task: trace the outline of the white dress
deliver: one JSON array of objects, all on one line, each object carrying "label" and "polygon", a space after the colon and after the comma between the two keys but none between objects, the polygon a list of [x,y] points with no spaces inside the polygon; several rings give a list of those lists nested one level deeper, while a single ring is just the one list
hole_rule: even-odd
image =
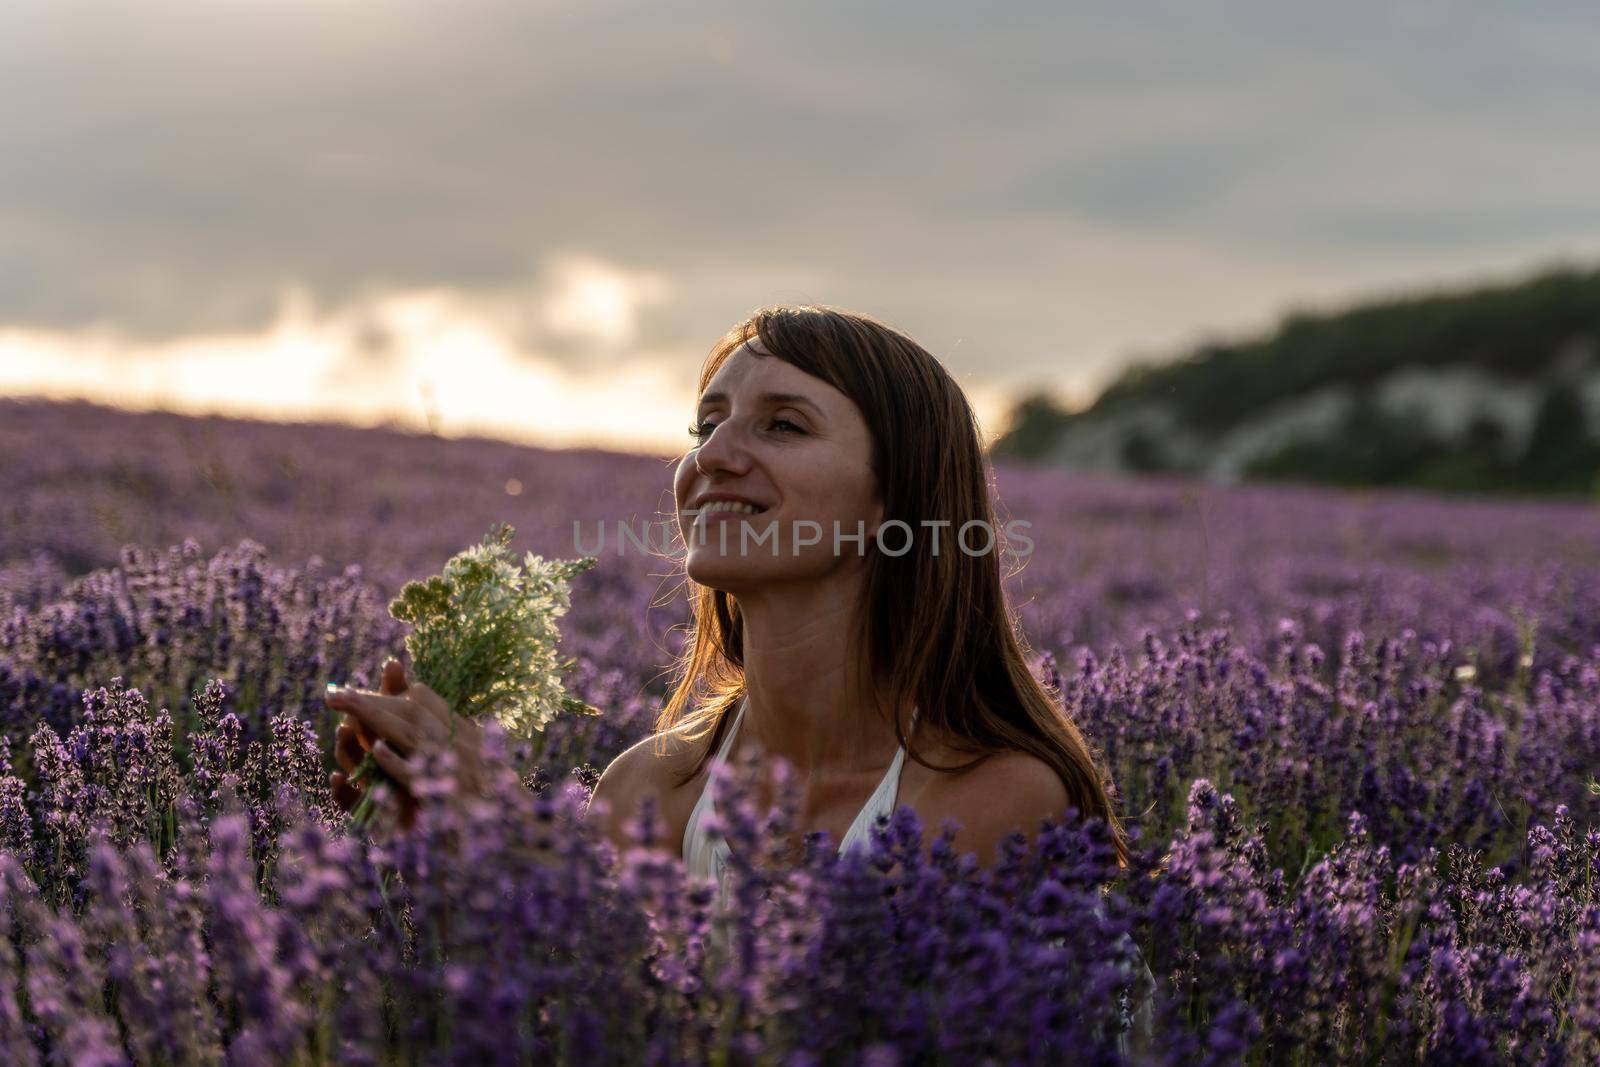
[{"label": "white dress", "polygon": [[[719,907],[725,907],[729,901],[725,876],[730,849],[726,841],[720,838],[714,841],[702,828],[703,813],[715,810],[709,789],[703,788],[686,826],[682,844],[683,859],[689,873],[716,878],[719,886]],[[906,750],[900,746],[884,777],[867,800],[839,843],[840,855],[856,843],[870,843],[869,833],[878,815],[891,815],[896,806],[899,781]],[[715,757],[715,764],[724,764],[740,726],[748,698],[741,699],[735,719]],[[915,727],[918,710],[912,709],[911,728]]]},{"label": "white dress", "polygon": [[[682,846],[683,859],[688,873],[715,879],[718,885],[717,910],[725,910],[730,902],[729,891],[725,874],[731,849],[723,838],[713,840],[702,828],[703,814],[715,810],[709,789],[703,787],[686,825]],[[879,815],[891,815],[896,806],[899,781],[906,751],[903,745],[897,751],[885,775],[851,824],[839,845],[840,855],[857,843],[868,844],[870,830]],[[1122,1017],[1124,1029],[1117,1037],[1119,1050],[1125,1055],[1130,1054],[1130,1039],[1141,1048],[1148,1047],[1152,1033],[1152,1003],[1150,995],[1155,985],[1154,976],[1141,958],[1142,973],[1134,1004]],[[714,758],[716,764],[724,763],[739,729],[748,699],[742,698],[733,723]],[[917,712],[914,708],[910,726],[915,727]]]}]

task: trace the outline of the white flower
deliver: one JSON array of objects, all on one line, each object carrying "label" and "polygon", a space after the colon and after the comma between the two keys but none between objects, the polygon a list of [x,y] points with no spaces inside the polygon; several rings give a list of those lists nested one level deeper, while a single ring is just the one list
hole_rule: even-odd
[{"label": "white flower", "polygon": [[570,605],[570,579],[595,565],[595,557],[550,561],[529,552],[519,569],[505,548],[515,531],[505,524],[493,528],[483,542],[450,558],[440,575],[406,585],[390,606],[391,615],[414,626],[405,641],[417,677],[443,697],[453,712],[478,720],[493,717],[514,737],[529,738],[542,733],[550,721],[563,711],[596,714],[598,710],[566,695],[560,676],[571,664],[556,654],[560,634],[557,621]]}]

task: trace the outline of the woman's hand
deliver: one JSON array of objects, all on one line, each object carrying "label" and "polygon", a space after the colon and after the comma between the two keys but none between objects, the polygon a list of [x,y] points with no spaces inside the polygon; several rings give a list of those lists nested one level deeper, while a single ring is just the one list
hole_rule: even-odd
[{"label": "woman's hand", "polygon": [[347,688],[330,689],[325,699],[328,707],[345,712],[345,721],[336,729],[335,756],[345,773],[332,772],[330,784],[335,801],[348,812],[361,802],[365,788],[348,780],[367,752],[399,787],[400,825],[409,830],[415,823],[418,805],[410,789],[414,772],[407,757],[421,751],[439,751],[453,747],[457,757],[458,792],[477,793],[485,779],[481,750],[483,731],[474,721],[452,714],[444,700],[426,685],[410,682],[399,662],[391,658],[383,665],[378,692]]},{"label": "woman's hand", "polygon": [[[378,739],[364,727],[355,715],[346,711],[341,724],[337,727],[335,741],[335,757],[343,772],[335,771],[330,774],[330,788],[334,800],[347,813],[354,812],[366,795],[366,788],[350,779],[366,755],[372,751]],[[381,671],[378,694],[390,696],[402,694],[408,689],[408,682],[403,667],[397,660],[389,659]],[[409,793],[402,790],[399,794],[401,826],[408,828],[415,823],[416,803]]]}]

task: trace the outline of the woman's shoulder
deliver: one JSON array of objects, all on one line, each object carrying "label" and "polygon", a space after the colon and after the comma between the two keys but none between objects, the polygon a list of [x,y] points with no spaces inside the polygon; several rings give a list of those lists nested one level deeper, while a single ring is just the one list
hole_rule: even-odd
[{"label": "woman's shoulder", "polygon": [[961,769],[930,773],[924,769],[924,783],[915,804],[927,832],[936,835],[945,818],[959,825],[954,847],[958,855],[967,851],[977,851],[981,863],[989,863],[996,843],[1013,832],[1020,832],[1031,841],[1037,832],[1040,819],[1051,817],[1060,820],[1067,804],[1067,790],[1053,766],[1035,754],[1017,748],[978,753],[956,745],[940,754],[950,758],[929,762],[971,764]]},{"label": "woman's shoulder", "polygon": [[620,768],[619,773],[641,786],[662,789],[672,786],[697,766],[709,745],[709,730],[697,736],[687,724],[679,723],[669,728],[647,735],[619,754],[612,763]]},{"label": "woman's shoulder", "polygon": [[990,748],[950,730],[933,729],[930,725],[918,727],[912,744],[907,750],[907,765],[917,762],[932,766],[922,767],[930,782],[938,784],[942,791],[954,788],[969,788],[971,783],[982,780],[1008,768],[1014,768],[1031,760],[1046,766],[1038,757],[1020,750]]},{"label": "woman's shoulder", "polygon": [[927,775],[932,794],[959,806],[991,803],[997,796],[1010,795],[1034,796],[1047,795],[1053,800],[1058,788],[1064,797],[1065,789],[1054,767],[1038,755],[1021,749],[986,750],[958,742],[931,746],[923,752],[923,758],[938,768]]},{"label": "woman's shoulder", "polygon": [[635,815],[645,796],[654,798],[670,827],[686,818],[677,801],[685,775],[693,771],[700,753],[705,751],[707,739],[692,737],[681,725],[648,735],[621,752],[608,764],[596,784],[590,800],[591,808],[597,799],[604,800],[611,811],[606,828],[613,838],[620,840],[623,821]]}]

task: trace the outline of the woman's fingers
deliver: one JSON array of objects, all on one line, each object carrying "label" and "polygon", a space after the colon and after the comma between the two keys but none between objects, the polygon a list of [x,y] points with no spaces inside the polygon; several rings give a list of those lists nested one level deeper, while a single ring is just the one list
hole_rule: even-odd
[{"label": "woman's fingers", "polygon": [[409,790],[412,783],[412,771],[410,765],[392,749],[387,741],[379,741],[371,752],[381,768],[403,787]]},{"label": "woman's fingers", "polygon": [[330,791],[336,803],[346,812],[352,811],[360,802],[362,795],[360,788],[350,783],[346,775],[336,771],[330,774]]},{"label": "woman's fingers", "polygon": [[346,712],[342,719],[343,724],[353,731],[358,741],[363,756],[378,739],[354,716]]},{"label": "woman's fingers", "polygon": [[441,721],[448,722],[452,713],[446,701],[423,682],[409,685],[408,692],[408,697],[417,705]]},{"label": "woman's fingers", "polygon": [[347,772],[353,772],[363,759],[368,749],[362,744],[357,733],[357,727],[342,723],[336,730],[335,743],[335,755],[337,763]]},{"label": "woman's fingers", "polygon": [[415,753],[425,739],[438,739],[441,718],[447,719],[450,711],[443,700],[425,686],[413,684],[399,661],[390,657],[381,670],[377,691],[330,687],[324,699],[329,708],[343,712],[343,721],[336,729],[335,756],[343,771],[330,773],[330,791],[335,802],[348,812],[361,803],[366,791],[348,779],[369,753],[392,785],[380,781],[368,783],[368,787],[396,794],[400,827],[408,829],[416,824],[419,806],[410,790],[414,772],[402,753]]},{"label": "woman's fingers", "polygon": [[372,734],[380,738],[388,738],[395,744],[409,751],[415,748],[417,740],[417,725],[414,721],[415,712],[407,698],[400,696],[386,696],[353,689],[332,689],[325,696],[326,705],[336,710],[345,711],[354,717]]},{"label": "woman's fingers", "polygon": [[408,681],[405,670],[397,659],[391,658],[384,663],[381,673],[379,688],[379,693],[383,695],[398,695],[404,693],[408,688]]}]

